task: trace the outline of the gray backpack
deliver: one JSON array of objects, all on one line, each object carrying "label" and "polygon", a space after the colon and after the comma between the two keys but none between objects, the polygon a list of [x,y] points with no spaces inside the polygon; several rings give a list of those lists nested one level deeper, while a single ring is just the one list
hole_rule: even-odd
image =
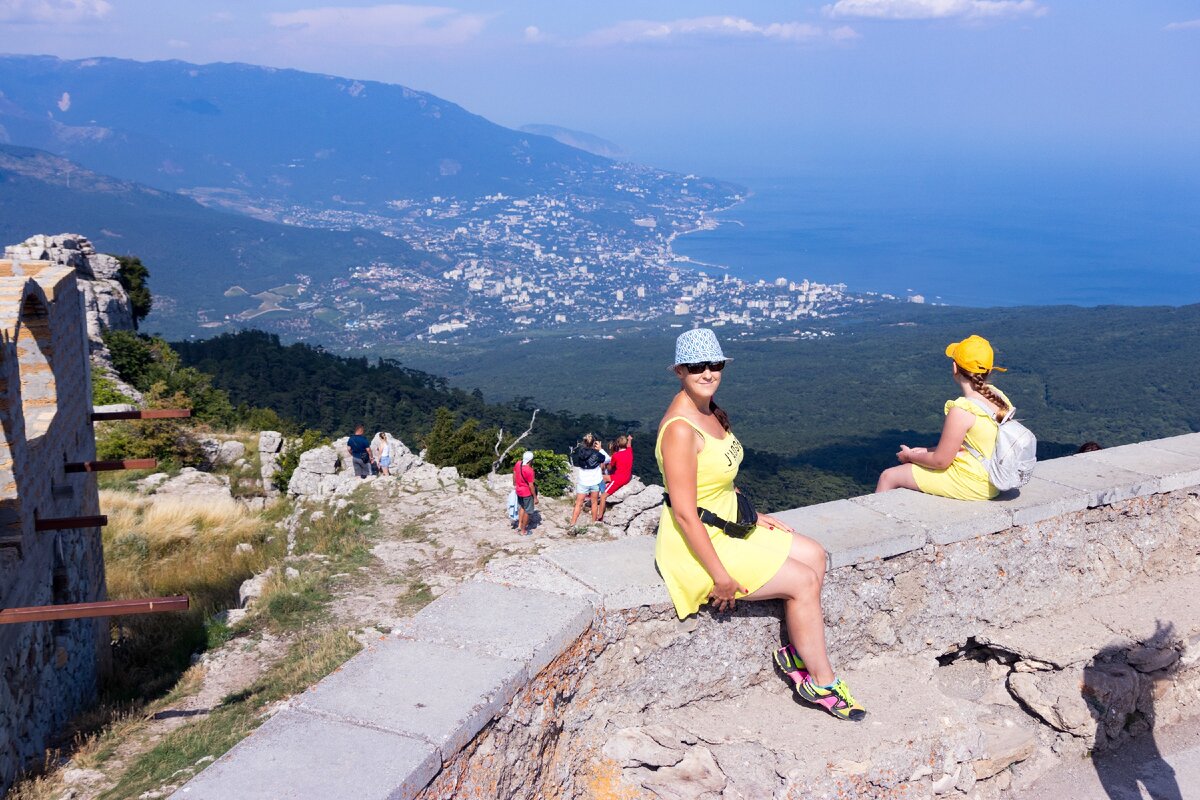
[{"label": "gray backpack", "polygon": [[[995,447],[991,458],[986,458],[975,448],[964,441],[963,447],[975,457],[984,467],[992,484],[1001,492],[1025,486],[1032,477],[1036,462],[1036,438],[1033,433],[1015,418],[1015,407],[999,422]],[[991,416],[991,410],[978,400],[972,399],[975,404]]]}]

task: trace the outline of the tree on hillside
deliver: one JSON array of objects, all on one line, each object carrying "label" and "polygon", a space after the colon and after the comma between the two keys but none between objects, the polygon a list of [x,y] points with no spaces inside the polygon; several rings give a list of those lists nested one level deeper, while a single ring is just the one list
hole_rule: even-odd
[{"label": "tree on hillside", "polygon": [[152,306],[152,296],[148,284],[149,270],[137,256],[116,256],[120,266],[117,273],[117,278],[129,297],[135,331],[140,321],[150,313]]}]

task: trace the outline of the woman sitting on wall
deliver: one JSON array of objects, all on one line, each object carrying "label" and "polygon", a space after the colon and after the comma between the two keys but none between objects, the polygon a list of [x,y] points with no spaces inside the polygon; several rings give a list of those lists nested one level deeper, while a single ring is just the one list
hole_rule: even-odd
[{"label": "woman sitting on wall", "polygon": [[632,477],[633,461],[632,436],[621,434],[611,444],[610,478],[604,489],[604,501],[625,485],[629,483]]},{"label": "woman sitting on wall", "polygon": [[656,562],[681,620],[709,601],[717,611],[732,610],[737,599],[759,600],[783,599],[789,644],[775,653],[776,661],[793,682],[798,696],[822,707],[841,720],[863,720],[867,712],[854,699],[845,683],[836,677],[827,654],[821,596],[827,557],[820,543],[799,534],[768,514],[755,514],[734,485],[744,450],[730,428],[728,417],[713,401],[727,361],[712,330],[697,328],[679,336],[673,370],[682,384],[661,421],[655,451],[667,491],[656,540]]},{"label": "woman sitting on wall", "polygon": [[952,376],[960,391],[960,397],[946,402],[944,407],[945,419],[940,439],[935,449],[901,447],[896,457],[902,464],[885,470],[879,477],[876,493],[905,487],[930,494],[965,500],[988,500],[999,494],[981,461],[970,450],[986,459],[991,457],[995,449],[1000,423],[1013,408],[1006,395],[987,382],[992,371],[1007,371],[993,365],[994,353],[989,342],[976,334],[965,339],[948,345],[945,352],[953,361]]}]

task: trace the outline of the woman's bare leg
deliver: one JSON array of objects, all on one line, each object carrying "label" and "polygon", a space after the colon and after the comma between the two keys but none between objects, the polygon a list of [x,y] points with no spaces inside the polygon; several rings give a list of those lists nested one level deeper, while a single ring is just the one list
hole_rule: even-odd
[{"label": "woman's bare leg", "polygon": [[584,494],[580,493],[576,495],[576,500],[570,523],[571,527],[575,525],[581,512],[585,496]]},{"label": "woman's bare leg", "polygon": [[888,469],[881,473],[875,492],[879,493],[899,488],[905,488],[920,492],[913,474],[912,464],[903,464]]},{"label": "woman's bare leg", "polygon": [[594,490],[590,495],[591,499],[591,511],[593,520],[598,522],[602,514],[602,508],[600,504],[600,494]]},{"label": "woman's bare leg", "polygon": [[812,569],[817,576],[819,585],[823,587],[823,582],[825,577],[827,565],[827,556],[826,551],[820,543],[809,537],[796,533],[793,537],[789,558],[800,562]]},{"label": "woman's bare leg", "polygon": [[790,641],[803,660],[814,681],[822,686],[834,681],[834,672],[827,653],[823,615],[820,600],[821,578],[811,567],[789,556],[776,574],[759,589],[742,599],[747,600],[783,599],[785,603],[785,623]]}]

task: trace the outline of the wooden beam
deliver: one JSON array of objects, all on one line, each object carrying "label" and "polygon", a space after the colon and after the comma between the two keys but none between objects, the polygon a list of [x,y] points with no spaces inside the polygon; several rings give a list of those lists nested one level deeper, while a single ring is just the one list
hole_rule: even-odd
[{"label": "wooden beam", "polygon": [[108,519],[106,515],[87,516],[35,519],[34,524],[34,529],[39,532],[79,528],[102,527],[108,524]]},{"label": "wooden beam", "polygon": [[91,414],[92,421],[133,420],[186,418],[191,416],[191,409],[142,409],[131,411],[103,412],[95,412]]},{"label": "wooden beam", "polygon": [[169,596],[138,600],[125,600],[0,609],[0,624],[8,624],[83,618],[117,616],[187,610],[189,606],[189,598],[185,596]]},{"label": "wooden beam", "polygon": [[157,461],[153,459],[126,459],[120,460],[73,462],[67,462],[64,466],[64,472],[69,473],[94,472],[120,470],[147,469],[153,469],[157,467]]}]

